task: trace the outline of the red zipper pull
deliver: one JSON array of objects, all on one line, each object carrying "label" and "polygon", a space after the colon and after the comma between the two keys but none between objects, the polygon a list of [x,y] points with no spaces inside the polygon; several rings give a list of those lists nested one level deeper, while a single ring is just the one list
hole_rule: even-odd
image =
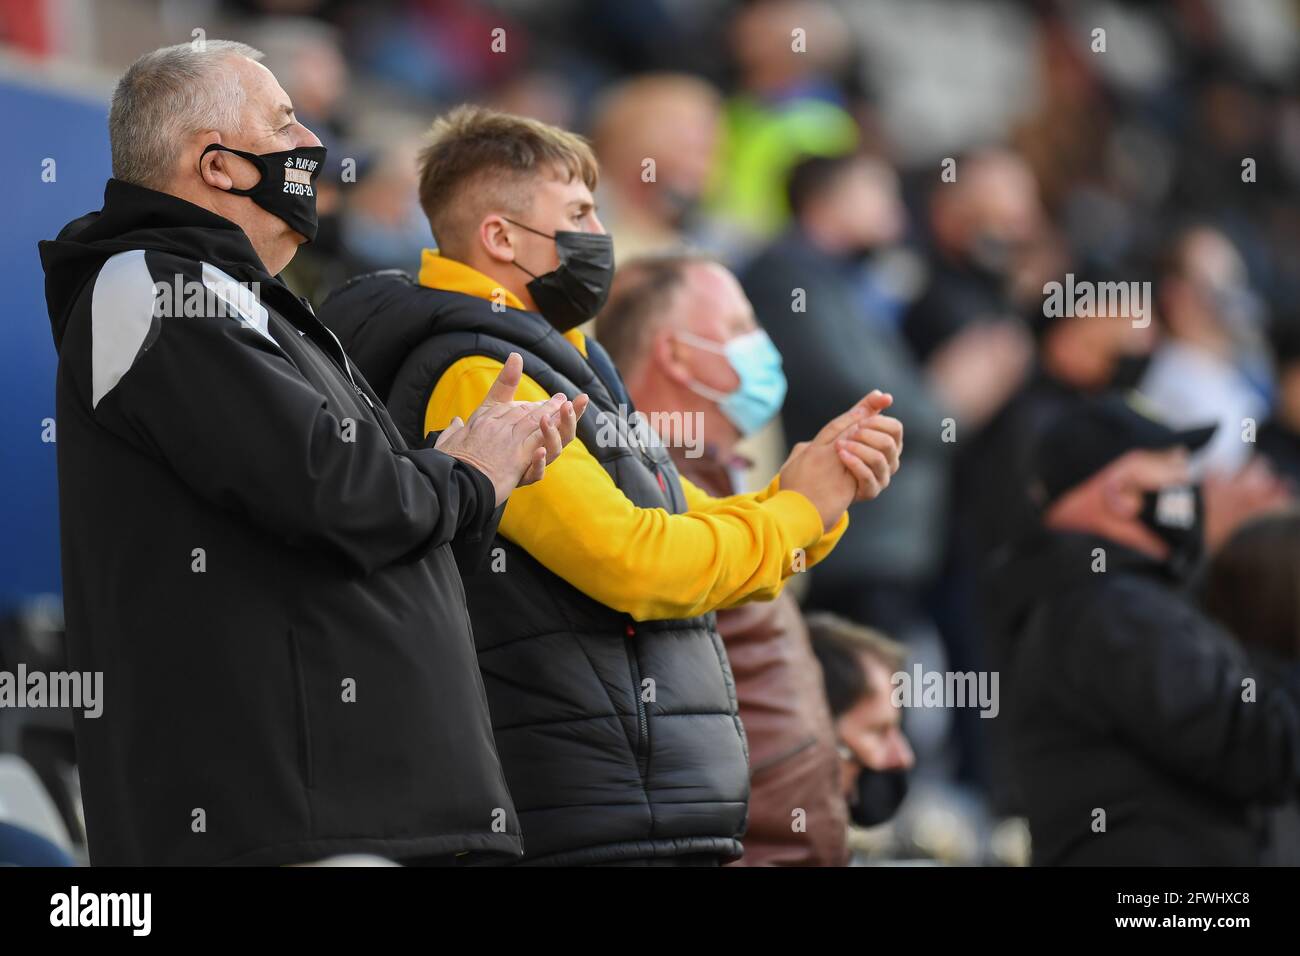
[{"label": "red zipper pull", "polygon": [[631,637],[635,636],[636,631],[634,625],[630,624],[626,624],[626,636]]}]

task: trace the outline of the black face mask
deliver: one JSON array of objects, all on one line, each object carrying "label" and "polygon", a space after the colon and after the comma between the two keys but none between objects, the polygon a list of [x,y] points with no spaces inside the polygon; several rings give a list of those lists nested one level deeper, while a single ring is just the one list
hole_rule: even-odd
[{"label": "black face mask", "polygon": [[1141,382],[1150,364],[1151,358],[1150,354],[1125,354],[1116,359],[1108,388],[1125,390],[1136,389]]},{"label": "black face mask", "polygon": [[973,238],[969,252],[970,263],[979,271],[990,277],[1005,281],[1014,267],[1016,258],[1022,248],[1021,244],[983,232]]},{"label": "black face mask", "polygon": [[260,207],[280,219],[310,242],[315,239],[318,227],[315,181],[323,169],[326,152],[325,146],[303,147],[259,155],[214,143],[206,147],[201,156],[215,150],[233,153],[253,163],[261,172],[261,180],[249,189],[230,188],[228,192],[249,198]]},{"label": "black face mask", "polygon": [[685,231],[698,220],[702,203],[697,197],[670,186],[660,185],[660,198],[667,222],[677,231]]},{"label": "black face mask", "polygon": [[849,804],[850,819],[860,827],[873,827],[891,819],[906,796],[908,788],[907,772],[903,770],[879,771],[864,767],[857,778],[856,799]]},{"label": "black face mask", "polygon": [[557,231],[552,236],[510,219],[506,220],[531,232],[554,240],[560,264],[555,270],[537,276],[515,261],[517,265],[533,279],[526,285],[540,312],[557,331],[564,333],[594,317],[604,305],[610,291],[614,270],[613,238],[606,234],[575,231]]},{"label": "black face mask", "polygon": [[1177,576],[1183,579],[1194,570],[1202,555],[1204,544],[1204,509],[1200,486],[1195,485],[1169,487],[1145,493],[1140,520],[1170,546],[1170,553],[1165,565]]}]

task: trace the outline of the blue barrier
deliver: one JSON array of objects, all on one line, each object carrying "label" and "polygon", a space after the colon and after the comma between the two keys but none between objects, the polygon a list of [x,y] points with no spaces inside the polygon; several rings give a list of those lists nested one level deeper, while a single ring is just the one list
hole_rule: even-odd
[{"label": "blue barrier", "polygon": [[[53,237],[66,222],[102,205],[103,186],[111,171],[106,122],[106,102],[41,90],[10,80],[0,80],[0,126],[10,132],[0,155],[0,345],[0,448],[4,452],[0,473],[0,614],[33,594],[61,593],[59,558],[55,445],[43,439],[46,420],[53,420],[56,358],[45,305],[43,276],[36,247],[37,240]],[[54,181],[42,179],[53,159]]]}]

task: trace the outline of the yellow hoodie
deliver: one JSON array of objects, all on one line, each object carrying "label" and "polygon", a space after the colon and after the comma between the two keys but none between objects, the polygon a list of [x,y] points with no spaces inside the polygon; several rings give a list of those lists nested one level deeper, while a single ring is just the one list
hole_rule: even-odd
[{"label": "yellow hoodie", "polygon": [[[847,525],[847,514],[826,534],[814,504],[797,492],[779,490],[779,477],[761,492],[715,499],[682,478],[688,512],[674,515],[663,509],[634,506],[581,441],[573,441],[547,470],[542,480],[511,493],[500,524],[500,532],[551,571],[598,602],[642,620],[689,617],[752,600],[769,600],[779,593],[801,549],[804,567],[811,567],[831,551]],[[456,360],[436,384],[425,411],[425,433],[441,430],[456,416],[466,419],[483,400],[503,363],[480,355]],[[425,249],[419,275],[420,285],[493,300],[523,311],[524,303],[486,276],[464,264]],[[515,398],[522,401],[543,401],[550,396],[532,379],[524,375]],[[586,339],[576,328],[563,336],[585,357]]]}]

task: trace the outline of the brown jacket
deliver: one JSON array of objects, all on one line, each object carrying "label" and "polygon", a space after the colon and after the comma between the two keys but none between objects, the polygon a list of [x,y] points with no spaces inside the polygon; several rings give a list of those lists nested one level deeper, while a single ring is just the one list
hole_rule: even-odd
[{"label": "brown jacket", "polygon": [[[838,758],[820,667],[812,651],[808,634],[795,598],[783,592],[775,601],[749,604],[718,612],[717,619],[736,683],[740,715],[749,742],[751,787],[748,827],[743,839],[745,854],[735,865],[839,866],[847,864],[847,807],[840,791]],[[683,477],[716,497],[735,493],[726,465],[707,449],[701,457],[688,458],[676,447],[672,457]]]}]

